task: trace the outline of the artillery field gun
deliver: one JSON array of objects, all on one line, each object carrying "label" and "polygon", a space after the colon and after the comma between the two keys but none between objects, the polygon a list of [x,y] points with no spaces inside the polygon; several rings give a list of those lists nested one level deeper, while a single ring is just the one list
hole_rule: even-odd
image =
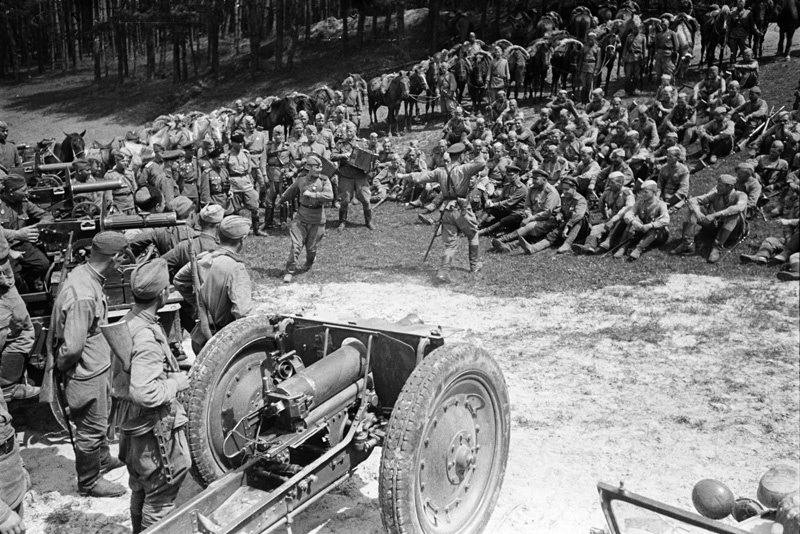
[{"label": "artillery field gun", "polygon": [[376,319],[346,321],[290,316],[252,316],[232,323],[215,335],[199,355],[191,373],[191,385],[183,400],[189,415],[188,435],[195,479],[207,488],[147,531],[153,533],[267,533],[291,526],[293,518],[350,476],[358,464],[366,460],[375,447],[383,447],[380,469],[380,505],[384,526],[389,533],[477,533],[483,530],[497,501],[506,466],[510,435],[510,412],[506,385],[499,366],[487,352],[469,344],[444,345],[443,331],[410,315],[396,324]]}]

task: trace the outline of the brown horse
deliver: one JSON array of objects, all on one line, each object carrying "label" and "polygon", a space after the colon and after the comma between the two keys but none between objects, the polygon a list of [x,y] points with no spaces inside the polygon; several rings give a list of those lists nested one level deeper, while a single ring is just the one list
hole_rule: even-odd
[{"label": "brown horse", "polygon": [[545,84],[550,67],[550,63],[552,54],[552,44],[549,39],[544,38],[534,41],[528,49],[530,57],[526,69],[525,86],[532,99],[537,91],[539,96],[543,96],[544,92]]},{"label": "brown horse", "polygon": [[77,133],[65,134],[65,138],[59,146],[57,156],[60,161],[66,163],[85,156],[85,143],[84,136],[86,132],[85,130],[79,134]]},{"label": "brown horse", "polygon": [[406,126],[409,127],[414,114],[419,120],[419,102],[423,94],[427,92],[429,88],[424,75],[416,67],[409,73],[409,93],[408,97],[405,101],[405,110]]},{"label": "brown horse", "polygon": [[387,119],[388,131],[388,135],[391,136],[393,127],[395,133],[399,135],[398,130],[398,122],[397,118],[399,114],[401,103],[409,99],[410,87],[410,81],[409,77],[405,71],[401,71],[400,74],[392,79],[384,95],[384,102],[388,109]]},{"label": "brown horse", "polygon": [[724,56],[726,40],[730,15],[730,9],[727,5],[723,5],[721,9],[713,11],[707,13],[704,20],[701,25],[701,62],[706,59],[708,67],[711,67],[716,57],[716,47],[720,48],[719,66],[721,68]]},{"label": "brown horse", "polygon": [[513,45],[506,50],[508,59],[509,71],[510,76],[506,90],[510,97],[510,89],[512,82],[514,85],[514,98],[519,98],[520,87],[522,88],[523,98],[525,95],[525,88],[524,83],[526,72],[526,62],[530,59],[530,55],[527,50],[517,45]]},{"label": "brown horse", "polygon": [[439,65],[437,60],[433,58],[429,58],[428,60],[422,62],[422,66],[428,87],[428,91],[426,95],[425,111],[425,115],[428,116],[429,112],[435,112],[437,102],[439,98],[438,88],[439,82]]},{"label": "brown horse", "polygon": [[800,0],[779,0],[775,5],[775,19],[777,22],[780,34],[777,52],[777,57],[782,55],[788,60],[791,49],[794,33],[800,26]]}]

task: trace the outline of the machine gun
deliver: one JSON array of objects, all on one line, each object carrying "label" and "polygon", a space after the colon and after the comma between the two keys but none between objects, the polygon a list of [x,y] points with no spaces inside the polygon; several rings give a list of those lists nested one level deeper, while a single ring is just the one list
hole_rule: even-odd
[{"label": "machine gun", "polygon": [[123,187],[123,183],[117,180],[101,181],[89,183],[74,182],[68,177],[62,185],[56,185],[32,188],[28,190],[28,199],[42,208],[53,213],[56,218],[69,217],[75,218],[88,216],[93,217],[101,214],[101,207],[95,203],[92,197],[94,193],[117,190]]},{"label": "machine gun", "polygon": [[330,320],[297,316],[252,316],[233,322],[217,333],[198,355],[184,399],[189,418],[187,430],[195,478],[207,488],[147,531],[154,534],[274,532],[348,478],[377,446],[383,446],[380,474],[382,516],[386,530],[394,532],[415,523],[419,532],[437,531],[445,523],[449,532],[480,533],[486,525],[497,500],[508,456],[510,417],[506,384],[499,366],[485,350],[466,344],[444,346],[442,328],[424,324],[413,314],[396,323],[376,319]]}]

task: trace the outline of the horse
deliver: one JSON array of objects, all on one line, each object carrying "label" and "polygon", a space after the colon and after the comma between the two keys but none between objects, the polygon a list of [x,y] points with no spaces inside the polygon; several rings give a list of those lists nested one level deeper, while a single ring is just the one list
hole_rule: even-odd
[{"label": "horse", "polygon": [[775,16],[779,30],[779,41],[776,56],[784,55],[788,61],[792,45],[794,33],[800,26],[800,6],[798,0],[779,0],[775,4],[774,10]]},{"label": "horse", "polygon": [[318,113],[325,113],[330,102],[332,102],[334,98],[334,90],[326,85],[311,90],[315,115]]},{"label": "horse", "polygon": [[392,127],[394,126],[395,133],[399,134],[397,117],[399,113],[401,103],[409,99],[410,83],[409,77],[405,71],[401,71],[399,75],[395,76],[390,82],[388,88],[384,94],[384,102],[388,109],[387,119],[388,131],[388,135],[392,136]]},{"label": "horse", "polygon": [[112,165],[111,152],[114,148],[113,145],[116,139],[112,139],[110,143],[105,144],[101,143],[96,140],[93,140],[91,148],[86,151],[87,158],[95,156],[100,159],[102,166],[102,172],[103,174],[110,169]]},{"label": "horse", "polygon": [[158,144],[162,146],[166,150],[170,150],[172,146],[170,131],[172,127],[170,124],[164,124],[158,121],[154,121],[153,128],[149,130],[150,135],[147,139],[146,143],[151,146]]},{"label": "horse", "polygon": [[554,12],[549,12],[542,16],[536,25],[536,28],[533,34],[533,39],[535,40],[539,39],[556,31],[559,30],[563,22],[560,16]]},{"label": "horse", "polygon": [[621,46],[617,33],[609,28],[605,28],[605,31],[598,37],[598,44],[600,51],[598,62],[599,67],[597,71],[595,86],[599,88],[602,84],[602,72],[605,67],[606,71],[605,91],[608,93],[611,76],[617,56]]},{"label": "horse", "polygon": [[764,35],[766,34],[774,8],[773,0],[754,0],[750,7],[751,12],[754,25],[761,32],[761,36],[755,33],[751,33],[751,47],[754,53],[754,58],[760,58],[763,53],[763,47]]},{"label": "horse", "polygon": [[586,6],[579,6],[574,9],[568,25],[568,31],[579,40],[583,42],[586,42],[586,37],[593,24],[591,11]]},{"label": "horse", "polygon": [[606,23],[614,19],[617,11],[617,7],[616,3],[612,2],[607,2],[597,8],[596,14],[598,21],[601,25]]},{"label": "horse", "polygon": [[[265,131],[272,137],[272,131],[276,125],[284,125],[284,113],[285,115],[284,99],[276,96],[268,96],[262,103],[256,112],[254,117],[257,126],[261,127]],[[209,127],[217,126],[220,137],[224,131],[224,122],[214,117],[214,122],[210,123]],[[212,134],[212,138],[217,140]],[[220,143],[222,138],[218,138]]]},{"label": "horse", "polygon": [[728,20],[730,16],[730,9],[727,5],[723,5],[721,9],[707,13],[705,18],[701,25],[701,55],[700,59],[701,63],[706,59],[708,67],[711,67],[714,61],[716,53],[716,47],[720,47],[719,65],[722,66],[724,55],[727,32]]},{"label": "horse", "polygon": [[526,67],[525,87],[529,92],[532,99],[537,89],[540,97],[544,94],[544,88],[551,61],[552,49],[551,43],[549,39],[538,39],[532,43],[528,49],[529,55],[528,65]]},{"label": "horse", "polygon": [[472,67],[470,71],[468,81],[470,97],[472,104],[472,111],[476,112],[479,108],[488,85],[489,74],[491,66],[490,57],[488,53],[479,53],[474,57]]},{"label": "horse", "polygon": [[471,65],[470,61],[465,56],[464,49],[460,47],[450,69],[455,77],[457,86],[456,97],[459,105],[463,97],[464,90],[467,84]]},{"label": "horse", "polygon": [[581,42],[572,38],[562,38],[555,47],[551,59],[552,78],[551,83],[551,95],[554,95],[560,82],[563,89],[566,89],[569,75],[572,74],[574,87],[574,80],[577,69],[577,61],[580,50],[583,46]]},{"label": "horse", "polygon": [[430,111],[435,112],[436,104],[439,99],[438,87],[439,79],[439,65],[437,59],[430,58],[427,60],[422,62],[425,78],[429,89],[426,95],[425,111],[426,117]]},{"label": "horse", "polygon": [[371,123],[374,123],[378,122],[377,113],[380,108],[381,107],[386,105],[384,96],[392,77],[397,75],[385,75],[387,74],[370,79],[368,83],[368,111]]},{"label": "horse", "polygon": [[519,98],[519,92],[521,86],[524,98],[525,95],[525,87],[524,83],[526,71],[526,62],[530,59],[530,55],[526,49],[514,44],[506,50],[508,59],[509,71],[510,76],[506,90],[510,98],[510,89],[512,82],[514,85],[515,98]]},{"label": "horse", "polygon": [[85,130],[79,134],[75,133],[65,134],[65,138],[58,147],[58,152],[57,156],[60,161],[64,163],[71,162],[85,155],[85,143],[84,136],[86,132]]},{"label": "horse", "polygon": [[414,113],[419,119],[419,100],[422,95],[428,91],[427,82],[424,75],[420,73],[417,67],[414,67],[409,75],[409,95],[405,102],[405,113],[407,126],[409,126]]},{"label": "horse", "polygon": [[[200,115],[195,118],[191,125],[192,137],[195,141],[195,145],[199,146],[201,142],[207,138],[213,141],[216,145],[221,146],[223,134],[223,123],[217,118],[207,115]],[[256,116],[263,111],[260,107],[256,112]],[[269,133],[272,129],[267,129],[263,123],[261,125]]]},{"label": "horse", "polygon": [[692,30],[692,26],[687,17],[683,14],[678,14],[670,27],[676,34],[678,42],[678,58],[675,69],[674,74],[676,80],[681,80],[685,79],[688,68],[692,60],[694,47],[694,35]]}]

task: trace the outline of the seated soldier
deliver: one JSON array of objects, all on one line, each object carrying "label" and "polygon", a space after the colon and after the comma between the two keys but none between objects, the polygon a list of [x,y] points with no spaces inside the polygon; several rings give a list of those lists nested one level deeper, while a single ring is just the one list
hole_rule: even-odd
[{"label": "seated soldier", "polygon": [[513,131],[516,135],[517,142],[526,144],[532,147],[535,145],[534,133],[528,128],[524,126],[524,113],[521,111],[516,114],[513,123]]},{"label": "seated soldier", "polygon": [[722,174],[717,181],[717,186],[704,195],[690,198],[688,204],[691,211],[689,220],[683,224],[681,240],[678,246],[669,253],[673,255],[692,255],[696,253],[695,234],[699,223],[703,231],[709,231],[714,233],[713,245],[707,261],[712,264],[718,262],[721,256],[721,251],[729,241],[737,242],[744,230],[747,199],[745,194],[735,190],[736,178],[728,174]]},{"label": "seated soldier", "polygon": [[675,147],[679,149],[680,154],[678,160],[685,165],[687,159],[685,147],[678,142],[678,134],[675,132],[668,132],[664,137],[664,141],[660,147],[654,152],[654,163],[657,165],[661,165],[666,162],[669,149]]},{"label": "seated soldier", "polygon": [[590,147],[583,147],[581,150],[580,160],[577,164],[572,174],[578,184],[578,192],[586,198],[587,200],[591,198],[596,199],[595,191],[597,178],[601,170],[600,166],[594,158],[594,150]]},{"label": "seated soldier", "polygon": [[611,106],[610,101],[604,98],[604,93],[603,89],[598,87],[593,90],[590,102],[586,106],[584,109],[584,113],[588,114],[588,120],[593,121],[607,113]]},{"label": "seated soldier", "polygon": [[781,141],[784,145],[784,150],[782,157],[788,161],[791,161],[797,151],[798,143],[800,143],[800,125],[796,121],[792,121],[789,111],[782,111],[777,116],[774,124],[760,134],[749,146],[756,150],[759,154],[763,154],[767,153],[775,140]]},{"label": "seated soldier", "polygon": [[663,121],[676,105],[677,99],[674,88],[671,86],[666,86],[661,94],[660,98],[655,99],[651,107],[654,120],[659,126]]},{"label": "seated soldier", "polygon": [[530,147],[526,144],[519,144],[517,147],[513,155],[512,164],[516,166],[520,169],[520,173],[523,177],[530,171],[538,167],[539,165],[537,160],[530,152]]},{"label": "seated soldier", "polygon": [[[768,154],[760,156],[756,159],[755,171],[759,177],[769,198],[776,198],[781,195],[786,184],[788,174],[790,169],[788,163],[781,156],[785,147],[781,141],[774,141]],[[777,207],[773,205],[768,211]]]},{"label": "seated soldier", "polygon": [[535,134],[535,138],[538,139],[540,134],[551,129],[555,123],[550,119],[551,111],[549,107],[543,107],[539,114],[530,127],[531,131]]},{"label": "seated soldier", "polygon": [[622,100],[618,96],[611,99],[611,106],[607,112],[595,121],[600,130],[600,134],[603,135],[608,133],[608,128],[614,126],[627,127],[629,121],[627,109],[622,104]]},{"label": "seated soldier", "polygon": [[503,182],[503,178],[506,172],[507,166],[512,164],[512,160],[507,156],[505,146],[500,142],[496,142],[493,146],[493,155],[486,164],[485,169],[480,173],[487,176],[493,183],[494,187],[499,187]]},{"label": "seated soldier", "polygon": [[709,109],[714,109],[712,102],[720,98],[722,94],[726,91],[726,84],[724,79],[719,76],[719,67],[713,66],[707,70],[706,77],[694,86],[693,98],[690,103],[696,107],[699,114]]},{"label": "seated soldier", "polygon": [[704,125],[696,127],[695,131],[702,147],[702,151],[700,155],[700,159],[708,158],[709,163],[713,164],[717,162],[719,156],[726,156],[730,154],[733,148],[734,125],[727,115],[727,108],[720,106],[713,110],[712,115],[712,120]]},{"label": "seated soldier", "polygon": [[521,235],[518,238],[518,243],[526,254],[534,254],[560,243],[557,254],[563,254],[572,250],[572,245],[583,241],[590,231],[588,207],[586,199],[577,192],[577,181],[571,177],[566,177],[561,182],[561,207],[556,219],[558,224],[546,234],[544,238],[531,244]]},{"label": "seated soldier", "polygon": [[782,227],[783,231],[783,237],[768,237],[761,244],[755,254],[744,254],[740,255],[740,261],[743,263],[751,262],[764,265],[771,264],[785,264],[789,262],[790,257],[800,251],[800,219],[779,219],[778,221]]},{"label": "seated soldier", "polygon": [[613,256],[617,259],[621,259],[628,252],[630,260],[635,261],[649,248],[659,246],[666,242],[669,236],[668,229],[670,218],[666,203],[658,199],[658,185],[653,180],[648,180],[643,183],[637,199],[633,206],[623,211],[622,219],[626,226],[621,238],[621,243]]},{"label": "seated soldier", "polygon": [[658,147],[660,140],[655,121],[648,114],[649,110],[646,106],[642,105],[638,107],[638,113],[631,126],[638,131],[642,146],[650,150],[654,150]]},{"label": "seated soldier", "polygon": [[581,152],[584,147],[583,143],[576,137],[577,129],[575,124],[571,123],[564,128],[564,137],[558,146],[559,153],[570,162],[575,163],[579,162],[581,158]]},{"label": "seated soldier", "polygon": [[451,117],[446,124],[443,130],[443,138],[450,144],[452,144],[465,141],[471,132],[466,120],[463,115],[463,108],[458,106]]},{"label": "seated soldier", "polygon": [[574,102],[568,98],[568,94],[566,90],[560,89],[557,93],[556,97],[545,106],[550,109],[552,113],[551,118],[560,116],[563,109],[573,115],[577,115],[577,113]]},{"label": "seated soldier", "polygon": [[611,249],[611,241],[617,241],[626,227],[622,222],[622,213],[625,209],[633,206],[636,199],[631,189],[624,186],[626,178],[622,172],[614,171],[609,174],[606,188],[599,201],[600,212],[603,222],[592,226],[590,234],[583,245],[577,244],[572,246],[573,252],[577,254],[590,254],[603,253]]},{"label": "seated soldier", "polygon": [[549,181],[549,174],[545,171],[539,169],[531,172],[531,177],[527,195],[525,200],[524,217],[520,223],[518,230],[492,240],[492,247],[499,252],[510,252],[520,244],[521,236],[526,236],[535,241],[543,237],[556,228],[558,224],[557,217],[560,213],[561,201],[559,193]]},{"label": "seated soldier", "polygon": [[688,198],[690,185],[690,173],[688,168],[680,161],[681,151],[678,146],[674,146],[667,149],[666,163],[659,169],[657,186],[660,193],[660,199],[667,203],[668,207],[674,211],[680,208]]},{"label": "seated soldier", "polygon": [[590,146],[595,148],[597,144],[597,139],[600,132],[599,128],[594,124],[589,121],[587,116],[583,113],[579,113],[579,114],[575,121],[576,129],[576,134],[580,142],[585,146]]},{"label": "seated soldier", "polygon": [[744,95],[740,91],[740,83],[734,80],[728,84],[727,92],[723,95],[719,101],[714,103],[718,105],[726,106],[729,111],[735,110],[746,103]]},{"label": "seated soldier", "polygon": [[762,191],[762,186],[759,180],[755,176],[755,166],[751,163],[747,161],[738,164],[736,168],[736,181],[735,190],[743,192],[747,195],[747,215],[749,219],[754,216],[758,210],[758,203],[761,197]]},{"label": "seated soldier", "polygon": [[732,78],[740,83],[743,89],[749,88],[758,85],[759,77],[759,66],[758,61],[754,59],[752,49],[746,48],[743,52],[742,60],[732,66]]},{"label": "seated soldier", "polygon": [[[654,97],[654,101],[657,102],[663,99],[666,94],[670,94],[671,98],[675,98],[674,89],[672,85],[672,75],[666,73],[661,75],[660,80],[660,84],[656,89]],[[671,104],[674,105],[674,102]]]},{"label": "seated soldier", "polygon": [[735,125],[735,132],[737,137],[749,136],[752,132],[766,120],[768,113],[768,106],[765,100],[761,99],[761,89],[757,86],[751,88],[748,93],[748,98],[746,102],[734,109],[732,117]]},{"label": "seated soldier", "polygon": [[493,139],[492,131],[486,127],[486,123],[485,118],[479,117],[475,123],[475,128],[468,134],[465,144],[469,147],[474,141],[479,140],[487,146],[491,144]]},{"label": "seated soldier", "polygon": [[512,98],[508,100],[508,107],[501,112],[497,118],[495,122],[502,125],[513,121],[520,110],[516,99]]},{"label": "seated soldier", "polygon": [[605,189],[609,176],[615,172],[620,172],[624,178],[623,185],[629,186],[633,181],[633,172],[630,167],[625,161],[625,153],[624,149],[619,148],[613,150],[609,155],[608,160],[609,162],[607,166],[603,167],[598,175],[596,185],[596,192],[601,195]]},{"label": "seated soldier", "polygon": [[[649,169],[652,164],[653,155],[640,141],[638,130],[633,129],[626,132],[626,137],[622,147],[625,152],[625,160],[632,170],[635,180],[639,180],[640,183],[647,179],[649,175]],[[633,188],[635,192],[638,191],[638,185],[634,184]]]},{"label": "seated soldier", "polygon": [[444,138],[438,141],[437,146],[433,149],[430,162],[428,166],[429,169],[435,169],[441,167],[445,167],[448,162],[449,164],[449,156],[447,153],[447,142]]},{"label": "seated soldier", "polygon": [[623,125],[619,126],[613,126],[608,129],[608,133],[599,144],[599,158],[603,159],[607,159],[612,151],[623,146],[626,139],[627,125]]},{"label": "seated soldier", "polygon": [[666,133],[673,132],[677,133],[679,141],[683,144],[686,140],[686,133],[691,131],[696,125],[697,116],[695,108],[688,103],[688,96],[685,92],[678,95],[678,100],[674,108],[669,112],[660,125],[660,133],[665,135]]},{"label": "seated soldier", "polygon": [[505,233],[511,229],[516,229],[524,217],[525,200],[529,194],[527,188],[520,179],[520,168],[514,165],[507,165],[503,186],[498,197],[494,200],[490,199],[486,201],[483,212],[478,221],[479,228],[478,235],[493,235],[497,233]]},{"label": "seated soldier", "polygon": [[542,156],[543,160],[540,164],[540,169],[546,172],[549,184],[556,185],[565,176],[571,173],[574,166],[563,157],[559,155],[557,146],[553,144],[546,144],[542,151]]}]

